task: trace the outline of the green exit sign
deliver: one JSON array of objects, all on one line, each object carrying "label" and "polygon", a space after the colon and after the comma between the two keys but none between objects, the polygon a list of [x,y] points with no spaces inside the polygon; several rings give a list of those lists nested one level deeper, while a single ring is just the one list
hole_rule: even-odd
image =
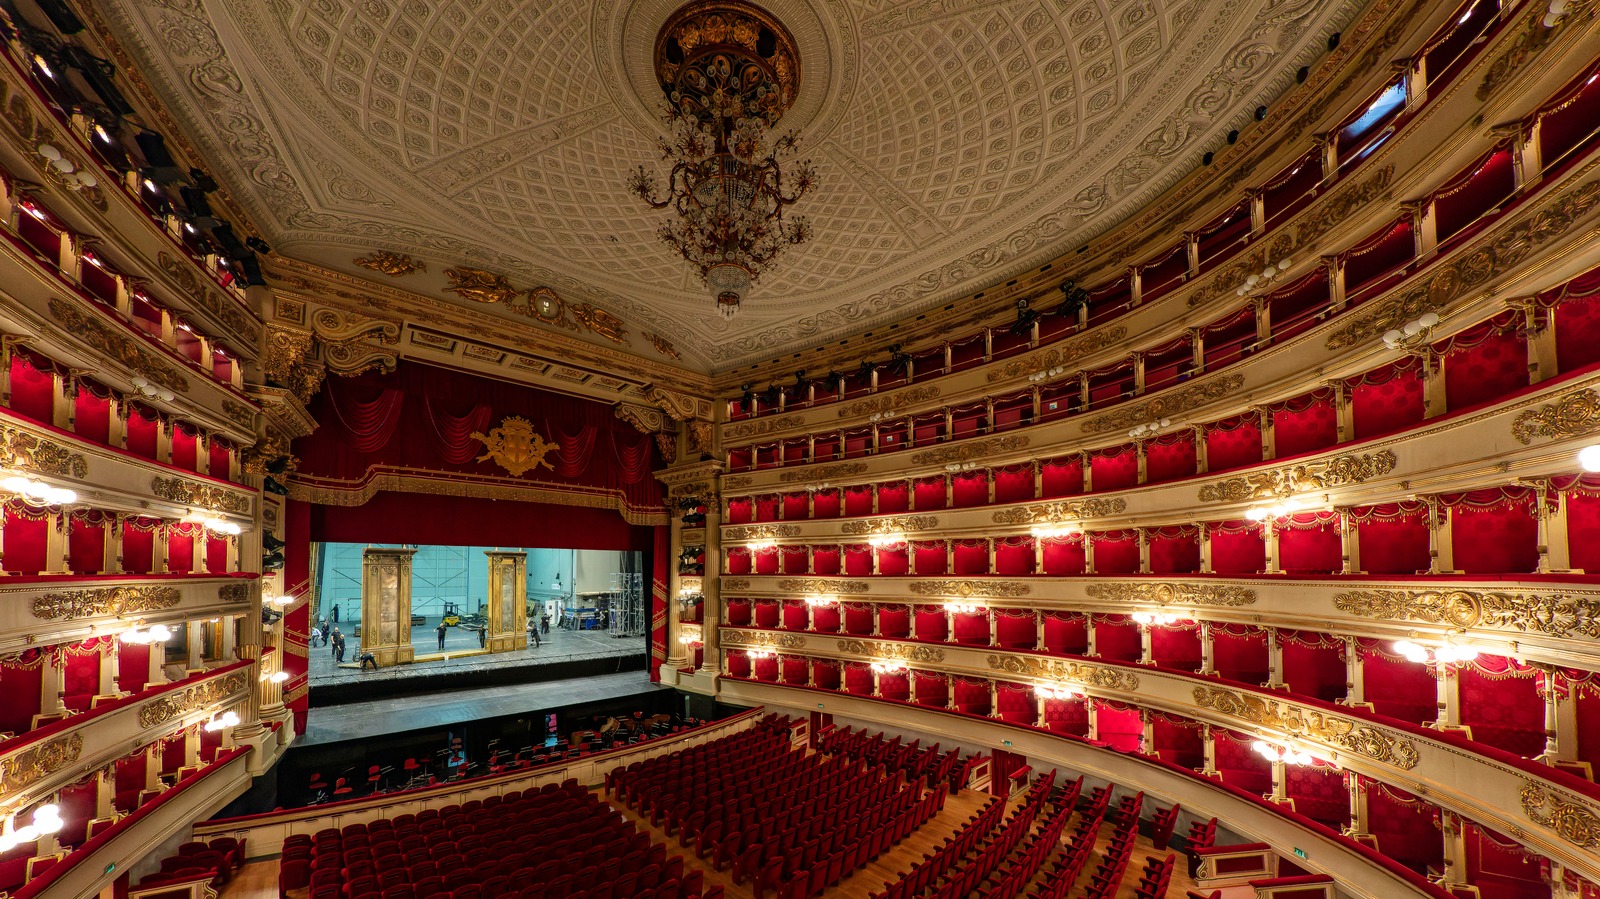
[{"label": "green exit sign", "polygon": [[1293,854],[1297,857],[1303,859],[1308,859],[1309,857],[1305,850],[1298,847],[1293,848]]}]

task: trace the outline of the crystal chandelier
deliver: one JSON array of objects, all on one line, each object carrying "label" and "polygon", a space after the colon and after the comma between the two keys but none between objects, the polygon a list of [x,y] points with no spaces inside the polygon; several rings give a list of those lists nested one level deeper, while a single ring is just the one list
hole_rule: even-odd
[{"label": "crystal chandelier", "polygon": [[799,58],[792,37],[770,13],[740,0],[704,0],[683,7],[664,24],[657,38],[654,67],[667,100],[666,119],[673,134],[659,143],[663,160],[672,165],[663,185],[642,165],[629,177],[628,190],[656,209],[671,207],[676,215],[658,230],[659,237],[696,268],[725,317],[734,316],[753,283],[784,248],[806,242],[811,231],[804,217],[783,218],[784,210],[805,195],[815,183],[815,172],[807,160],[785,171],[784,162],[796,155],[796,138],[792,132],[773,138],[772,129],[793,100],[799,82]]}]

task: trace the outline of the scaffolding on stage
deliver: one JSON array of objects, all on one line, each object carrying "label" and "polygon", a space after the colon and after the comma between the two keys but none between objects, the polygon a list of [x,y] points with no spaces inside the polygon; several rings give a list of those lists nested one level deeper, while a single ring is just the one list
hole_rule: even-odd
[{"label": "scaffolding on stage", "polygon": [[611,604],[609,618],[609,634],[615,638],[641,636],[648,632],[649,623],[643,574],[635,572],[618,572],[611,575]]}]

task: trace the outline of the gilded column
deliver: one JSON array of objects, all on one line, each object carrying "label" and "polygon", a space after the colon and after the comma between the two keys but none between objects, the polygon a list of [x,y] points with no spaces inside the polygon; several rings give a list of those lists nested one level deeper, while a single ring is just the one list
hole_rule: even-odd
[{"label": "gilded column", "polygon": [[1265,628],[1268,653],[1269,676],[1268,681],[1264,686],[1269,689],[1287,689],[1283,677],[1283,659],[1281,642],[1276,628]]},{"label": "gilded column", "polygon": [[1221,776],[1216,766],[1216,752],[1215,737],[1212,730],[1212,726],[1208,723],[1201,723],[1202,738],[1203,766],[1200,773],[1204,776],[1216,778]]},{"label": "gilded column", "polygon": [[[528,643],[526,608],[527,552],[485,551],[488,568],[488,597],[486,646],[491,653],[525,649]],[[669,608],[677,608],[679,604],[672,598],[668,604]]]},{"label": "gilded column", "polygon": [[380,667],[410,663],[414,660],[415,651],[411,641],[411,564],[416,548],[367,548],[363,555],[362,622],[363,633],[361,651],[371,653]]},{"label": "gilded column", "polygon": [[705,533],[705,561],[702,580],[701,626],[703,651],[701,673],[713,676],[727,671],[726,662],[720,649],[720,624],[724,614],[720,589],[721,567],[723,563],[721,530],[723,509],[719,482],[714,480],[708,496],[703,497],[706,510]]},{"label": "gilded column", "polygon": [[1211,622],[1202,620],[1198,624],[1200,630],[1201,652],[1201,666],[1199,674],[1209,676],[1216,676],[1214,661],[1214,641]]}]

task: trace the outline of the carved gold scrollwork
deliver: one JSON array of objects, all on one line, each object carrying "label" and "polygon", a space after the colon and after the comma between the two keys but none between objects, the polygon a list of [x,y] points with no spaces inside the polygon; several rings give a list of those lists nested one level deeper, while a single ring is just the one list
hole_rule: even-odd
[{"label": "carved gold scrollwork", "polygon": [[1200,487],[1199,500],[1206,502],[1235,502],[1284,497],[1303,492],[1362,483],[1371,478],[1388,474],[1396,468],[1397,458],[1393,452],[1385,450],[1378,453],[1342,456],[1314,461],[1229,479]]},{"label": "carved gold scrollwork", "polygon": [[1600,846],[1600,814],[1572,799],[1531,781],[1525,781],[1519,797],[1525,815],[1537,825],[1550,829],[1575,846],[1586,849]]},{"label": "carved gold scrollwork", "polygon": [[779,481],[785,483],[808,481],[818,482],[858,474],[867,470],[867,464],[862,462],[847,462],[806,469],[785,471],[779,475]]},{"label": "carved gold scrollwork", "polygon": [[176,586],[119,586],[67,591],[36,597],[33,601],[31,610],[33,617],[46,620],[73,619],[103,616],[120,617],[173,608],[181,601],[181,592]]},{"label": "carved gold scrollwork", "polygon": [[1337,716],[1291,706],[1276,700],[1238,691],[1197,685],[1192,694],[1198,706],[1292,735],[1344,748],[1380,762],[1406,770],[1414,768],[1421,759],[1415,744],[1406,739],[1392,736],[1373,726]]},{"label": "carved gold scrollwork", "polygon": [[366,256],[353,259],[353,263],[367,269],[393,277],[400,277],[419,271],[427,271],[426,263],[405,254],[400,254],[382,250],[375,250]]},{"label": "carved gold scrollwork", "polygon": [[1600,639],[1600,599],[1559,594],[1531,594],[1490,591],[1451,590],[1360,590],[1337,593],[1334,598],[1335,607],[1343,612],[1365,618],[1421,621],[1459,628],[1488,627],[1538,633],[1559,637],[1582,636]]},{"label": "carved gold scrollwork", "polygon": [[942,662],[945,657],[944,651],[940,648],[879,641],[849,640],[838,640],[837,645],[839,651],[856,655],[869,656],[885,659],[894,659],[918,662]]},{"label": "carved gold scrollwork", "polygon": [[724,629],[721,633],[720,642],[724,645],[759,647],[799,648],[805,646],[805,638],[798,634],[771,634],[730,629]]},{"label": "carved gold scrollwork", "polygon": [[1024,448],[1029,445],[1030,439],[1024,435],[1007,435],[978,441],[955,443],[924,452],[914,454],[911,458],[912,465],[941,464],[952,462],[979,460],[1002,453]]},{"label": "carved gold scrollwork", "polygon": [[937,385],[925,385],[865,399],[842,407],[837,412],[837,417],[842,419],[866,416],[876,413],[887,413],[906,408],[912,405],[936,398],[941,394]]},{"label": "carved gold scrollwork", "polygon": [[21,468],[33,473],[82,479],[87,476],[87,462],[83,455],[71,452],[67,447],[19,428],[0,424],[0,465]]},{"label": "carved gold scrollwork", "polygon": [[249,496],[211,485],[192,482],[179,477],[168,477],[154,476],[151,481],[151,491],[154,496],[167,501],[199,508],[241,514],[250,512],[251,501]]},{"label": "carved gold scrollwork", "polygon": [[1137,691],[1140,682],[1137,674],[1114,667],[1103,667],[1044,657],[1009,655],[990,655],[987,660],[990,668],[1010,674],[1044,679],[1063,680],[1104,689],[1132,692]]},{"label": "carved gold scrollwork", "polygon": [[789,415],[773,418],[763,418],[731,424],[723,429],[724,440],[735,440],[746,437],[762,435],[774,431],[797,427],[804,424],[805,419],[799,415]]},{"label": "carved gold scrollwork", "polygon": [[1593,390],[1583,389],[1559,398],[1555,401],[1520,413],[1512,422],[1512,435],[1520,443],[1526,445],[1540,437],[1558,439],[1586,436],[1600,430],[1600,395]]},{"label": "carved gold scrollwork", "polygon": [[1152,582],[1148,583],[1104,583],[1090,584],[1086,589],[1087,595],[1099,599],[1117,602],[1141,602],[1169,605],[1239,606],[1255,604],[1257,594],[1251,589],[1228,585],[1194,584],[1175,582]]},{"label": "carved gold scrollwork", "polygon": [[150,728],[197,710],[219,703],[241,690],[245,683],[242,674],[233,673],[219,679],[209,681],[148,702],[141,707],[139,713],[139,724],[145,728]]},{"label": "carved gold scrollwork", "polygon": [[758,540],[794,537],[800,535],[800,528],[796,525],[762,525],[733,527],[726,529],[723,533],[725,538],[730,541]]},{"label": "carved gold scrollwork", "polygon": [[949,580],[912,582],[909,587],[911,592],[923,596],[946,596],[964,598],[985,597],[994,598],[1027,596],[1031,591],[1030,585],[1008,581]]},{"label": "carved gold scrollwork", "polygon": [[54,324],[99,353],[108,360],[119,364],[157,385],[179,393],[187,393],[189,386],[187,380],[151,354],[138,346],[132,338],[71,302],[53,297],[48,304]]},{"label": "carved gold scrollwork", "polygon": [[251,586],[246,584],[230,584],[219,587],[218,594],[220,599],[225,602],[232,603],[244,603],[249,601],[251,594]]},{"label": "carved gold scrollwork", "polygon": [[474,432],[469,436],[482,442],[486,451],[476,461],[492,460],[514,476],[520,476],[529,470],[541,467],[554,470],[546,456],[559,448],[555,443],[545,441],[542,435],[534,432],[532,423],[519,416],[509,416],[486,435],[480,432]]},{"label": "carved gold scrollwork", "polygon": [[791,593],[830,594],[864,594],[870,590],[870,586],[866,581],[852,580],[843,580],[835,581],[817,578],[801,579],[792,578],[780,580],[777,586],[779,591]]},{"label": "carved gold scrollwork", "polygon": [[900,533],[931,529],[938,526],[938,517],[925,516],[900,516],[891,518],[872,520],[857,520],[844,523],[841,527],[841,533],[849,535]]},{"label": "carved gold scrollwork", "polygon": [[1120,513],[1126,510],[1126,501],[1122,499],[1106,499],[1092,498],[1079,501],[1046,503],[998,511],[992,514],[992,520],[998,524],[1021,524],[1062,523]]},{"label": "carved gold scrollwork", "polygon": [[1165,392],[1153,399],[1139,403],[1133,403],[1101,416],[1087,420],[1081,426],[1083,433],[1094,434],[1128,428],[1180,414],[1222,398],[1240,389],[1244,383],[1243,375],[1232,374]]},{"label": "carved gold scrollwork", "polygon": [[1095,352],[1120,344],[1126,338],[1126,330],[1122,325],[1100,330],[1093,330],[1083,337],[1047,351],[1014,360],[988,373],[986,377],[990,383],[1010,379],[1027,373],[1071,363]]},{"label": "carved gold scrollwork", "polygon": [[460,266],[445,269],[444,274],[452,283],[444,290],[475,302],[487,304],[499,303],[509,305],[522,292],[512,286],[505,276],[474,268]]},{"label": "carved gold scrollwork", "polygon": [[83,735],[74,733],[40,743],[0,761],[0,788],[9,795],[25,789],[30,785],[76,762],[80,756],[83,744]]},{"label": "carved gold scrollwork", "polygon": [[744,578],[730,578],[724,577],[719,579],[719,585],[722,589],[730,591],[739,591],[748,590],[750,586],[749,580]]}]

